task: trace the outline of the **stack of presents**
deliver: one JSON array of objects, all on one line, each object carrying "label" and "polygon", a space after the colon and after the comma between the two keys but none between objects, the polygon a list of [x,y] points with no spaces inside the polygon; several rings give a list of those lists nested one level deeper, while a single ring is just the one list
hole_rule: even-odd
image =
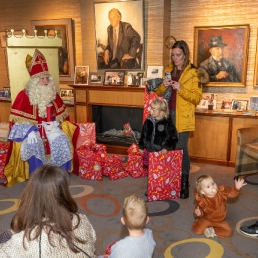
[{"label": "stack of presents", "polygon": [[[105,177],[115,180],[130,176],[136,178],[148,176],[148,200],[151,201],[179,198],[181,181],[182,151],[178,150],[168,152],[165,156],[158,152],[154,152],[149,154],[148,166],[145,165],[144,156],[139,150],[138,145],[134,143],[127,150],[128,156],[124,157],[120,155],[110,154],[107,153],[105,145],[96,143],[96,136],[95,123],[79,123],[80,132],[75,150],[77,154],[78,162],[79,166],[77,175],[84,179],[93,180],[101,180]],[[0,133],[1,137],[0,146],[0,179],[4,178],[4,168],[9,145],[8,140],[9,124],[0,124]]]},{"label": "stack of presents", "polygon": [[156,152],[149,153],[148,167],[145,165],[144,156],[139,150],[138,145],[134,143],[128,148],[127,152],[128,154],[125,163],[122,156],[113,154],[107,154],[105,145],[96,143],[95,123],[87,123],[85,124],[78,124],[80,128],[80,132],[76,148],[79,161],[79,176],[84,179],[93,180],[102,180],[104,175],[112,180],[120,179],[129,176],[136,178],[148,176],[148,200],[151,201],[171,199],[180,198],[182,158],[182,151],[180,150],[169,151],[166,155]]}]

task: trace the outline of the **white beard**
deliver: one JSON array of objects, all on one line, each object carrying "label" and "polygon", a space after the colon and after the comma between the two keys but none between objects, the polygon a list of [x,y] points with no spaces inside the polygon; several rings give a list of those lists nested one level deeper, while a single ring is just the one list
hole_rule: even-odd
[{"label": "white beard", "polygon": [[39,80],[38,78],[33,78],[30,80],[26,86],[27,93],[29,97],[30,103],[32,105],[37,105],[39,110],[39,116],[43,118],[47,116],[47,113],[46,108],[56,97],[56,92],[54,80],[50,77],[50,81],[48,85],[42,85],[38,84]]}]

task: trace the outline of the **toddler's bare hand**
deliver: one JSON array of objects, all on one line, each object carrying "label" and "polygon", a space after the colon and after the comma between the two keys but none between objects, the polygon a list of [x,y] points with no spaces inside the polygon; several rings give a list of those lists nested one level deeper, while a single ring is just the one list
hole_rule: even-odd
[{"label": "toddler's bare hand", "polygon": [[240,190],[243,186],[247,184],[244,179],[245,178],[239,178],[241,179],[237,178],[235,180],[235,186],[237,190]]}]

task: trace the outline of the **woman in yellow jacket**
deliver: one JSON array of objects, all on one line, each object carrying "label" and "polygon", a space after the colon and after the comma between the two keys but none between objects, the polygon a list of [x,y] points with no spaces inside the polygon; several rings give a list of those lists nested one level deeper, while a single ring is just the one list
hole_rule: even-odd
[{"label": "woman in yellow jacket", "polygon": [[172,48],[172,52],[171,56],[172,64],[165,68],[165,78],[162,84],[157,88],[156,93],[161,96],[169,87],[173,88],[169,102],[170,115],[177,129],[179,138],[176,149],[183,149],[182,181],[181,186],[180,198],[184,199],[189,197],[189,185],[188,181],[190,168],[190,160],[188,152],[188,142],[189,132],[195,130],[195,106],[202,100],[202,88],[198,76],[197,69],[194,65],[190,63],[189,56],[189,48],[186,42],[181,40],[182,41],[176,41]]}]

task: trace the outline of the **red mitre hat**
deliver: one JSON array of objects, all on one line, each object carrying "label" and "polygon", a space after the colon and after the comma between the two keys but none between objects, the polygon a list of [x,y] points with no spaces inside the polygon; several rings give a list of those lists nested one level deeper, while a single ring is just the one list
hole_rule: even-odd
[{"label": "red mitre hat", "polygon": [[26,66],[31,77],[38,77],[42,75],[50,75],[48,70],[48,66],[45,58],[43,54],[37,49],[36,49],[32,58],[30,55],[27,55],[26,60]]}]

